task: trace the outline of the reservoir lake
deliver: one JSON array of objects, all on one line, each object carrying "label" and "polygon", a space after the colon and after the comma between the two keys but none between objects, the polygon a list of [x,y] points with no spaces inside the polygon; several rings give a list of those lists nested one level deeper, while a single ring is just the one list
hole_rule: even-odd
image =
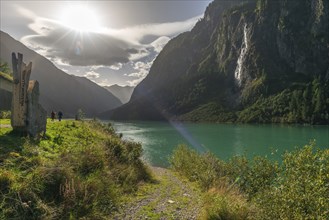
[{"label": "reservoir lake", "polygon": [[218,124],[196,123],[164,122],[131,121],[131,122],[110,121],[117,133],[122,133],[124,140],[134,141],[142,144],[143,150],[143,159],[148,163],[154,166],[169,167],[168,159],[175,148],[180,144],[185,144],[191,148],[199,152],[205,152],[209,151],[216,155],[220,159],[227,160],[235,155],[245,155],[249,158],[256,156],[266,156],[270,159],[281,161],[281,156],[284,152],[293,150],[297,147],[302,147],[314,140],[316,141],[316,146],[321,149],[329,148],[329,126],[312,126],[272,124],[268,125],[234,124]]}]

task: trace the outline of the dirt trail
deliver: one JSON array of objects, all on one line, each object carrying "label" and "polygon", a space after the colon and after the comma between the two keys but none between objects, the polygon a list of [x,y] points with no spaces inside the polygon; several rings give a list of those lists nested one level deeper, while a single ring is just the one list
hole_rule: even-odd
[{"label": "dirt trail", "polygon": [[130,202],[124,206],[119,211],[113,218],[117,220],[148,219],[159,219],[163,220],[168,219],[187,219],[192,220],[197,218],[200,212],[201,204],[201,192],[189,182],[185,182],[176,177],[172,171],[165,169],[156,167],[152,167],[152,170],[157,181],[156,183],[149,185],[142,186],[135,198]]}]

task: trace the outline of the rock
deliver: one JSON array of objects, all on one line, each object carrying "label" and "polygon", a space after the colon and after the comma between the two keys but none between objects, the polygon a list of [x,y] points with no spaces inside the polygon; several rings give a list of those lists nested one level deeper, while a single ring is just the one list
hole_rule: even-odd
[{"label": "rock", "polygon": [[190,194],[186,193],[184,193],[183,196],[188,197],[190,197]]},{"label": "rock", "polygon": [[168,203],[172,204],[176,202],[172,200],[168,200]]}]

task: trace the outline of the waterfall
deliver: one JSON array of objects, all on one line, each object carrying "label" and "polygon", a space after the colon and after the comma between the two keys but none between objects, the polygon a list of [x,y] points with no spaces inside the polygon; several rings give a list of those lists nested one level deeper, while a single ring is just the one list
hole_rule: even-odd
[{"label": "waterfall", "polygon": [[241,86],[241,82],[242,68],[245,61],[245,56],[247,52],[248,48],[248,33],[249,31],[246,23],[244,26],[244,35],[243,42],[242,42],[240,55],[237,61],[237,66],[235,72],[235,78],[239,86],[240,84]]}]

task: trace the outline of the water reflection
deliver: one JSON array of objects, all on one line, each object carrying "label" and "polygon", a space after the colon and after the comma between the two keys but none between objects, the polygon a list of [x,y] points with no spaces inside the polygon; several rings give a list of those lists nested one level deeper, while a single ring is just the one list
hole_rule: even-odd
[{"label": "water reflection", "polygon": [[241,128],[237,127],[235,127],[234,132],[235,136],[233,144],[234,154],[237,155],[243,155],[245,153],[243,148],[243,144],[241,134]]}]

